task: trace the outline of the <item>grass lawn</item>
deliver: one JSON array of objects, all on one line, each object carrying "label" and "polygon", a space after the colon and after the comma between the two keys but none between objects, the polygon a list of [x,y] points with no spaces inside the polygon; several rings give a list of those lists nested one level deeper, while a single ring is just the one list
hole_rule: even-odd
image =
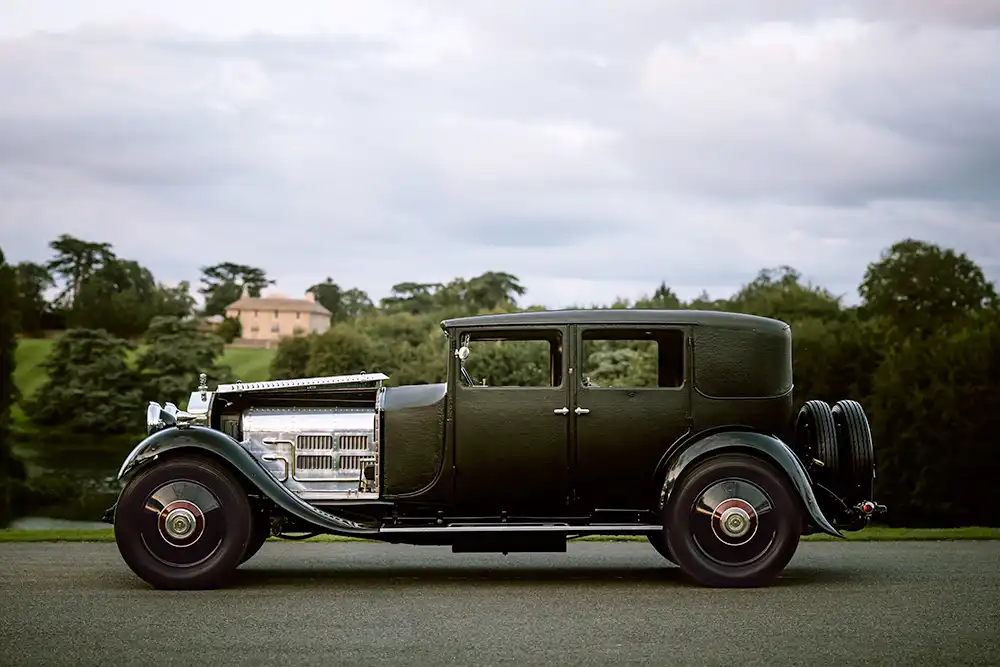
[{"label": "grass lawn", "polygon": [[[972,527],[929,529],[890,528],[874,526],[858,532],[845,534],[848,541],[943,541],[966,540],[1000,540],[1000,528]],[[112,527],[107,529],[87,530],[0,530],[0,543],[7,542],[114,542]],[[645,542],[647,538],[638,536],[594,536],[579,539],[579,541],[636,541]],[[317,542],[368,541],[359,539],[327,535],[320,535],[303,542]],[[804,542],[823,541],[841,541],[837,538],[824,535],[811,535],[803,538]],[[278,538],[269,538],[271,542],[284,541]]]},{"label": "grass lawn", "polygon": [[221,358],[219,363],[229,366],[233,371],[236,378],[244,382],[253,382],[270,380],[270,365],[276,353],[276,349],[232,348],[227,348]]},{"label": "grass lawn", "polygon": [[46,372],[41,366],[51,351],[54,341],[50,339],[23,339],[18,342],[15,355],[15,370],[13,379],[21,394],[26,398],[32,395],[44,382],[47,376]]}]

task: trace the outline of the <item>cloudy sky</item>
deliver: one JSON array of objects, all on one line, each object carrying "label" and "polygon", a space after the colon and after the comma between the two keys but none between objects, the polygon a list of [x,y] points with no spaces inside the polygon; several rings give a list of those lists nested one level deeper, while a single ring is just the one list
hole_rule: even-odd
[{"label": "cloudy sky", "polygon": [[894,241],[912,236],[966,251],[996,281],[1000,275],[1000,2],[913,0],[812,3],[738,0],[555,0],[408,2],[284,0],[142,1],[0,0],[0,244],[10,260],[46,260],[48,242],[61,233],[112,243],[119,254],[148,265],[162,282],[197,281],[199,267],[224,260],[258,265],[278,281],[276,292],[297,293],[326,276],[379,298],[399,281],[442,281],[492,270],[513,272],[529,288],[526,300],[554,307],[640,297],[664,280],[683,297],[729,295],[763,267],[787,264],[853,302],[865,266]]}]

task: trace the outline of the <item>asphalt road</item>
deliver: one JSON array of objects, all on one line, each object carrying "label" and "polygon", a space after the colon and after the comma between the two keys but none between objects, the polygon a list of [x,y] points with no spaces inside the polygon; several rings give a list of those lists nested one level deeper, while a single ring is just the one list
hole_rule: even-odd
[{"label": "asphalt road", "polygon": [[0,665],[187,665],[292,665],[740,665],[999,665],[1000,653],[1000,542],[918,543],[804,543],[778,584],[763,590],[712,590],[691,586],[646,543],[571,543],[568,554],[477,555],[453,554],[447,548],[348,543],[270,544],[245,566],[234,588],[207,592],[156,592],[128,572],[113,544],[0,544]]}]

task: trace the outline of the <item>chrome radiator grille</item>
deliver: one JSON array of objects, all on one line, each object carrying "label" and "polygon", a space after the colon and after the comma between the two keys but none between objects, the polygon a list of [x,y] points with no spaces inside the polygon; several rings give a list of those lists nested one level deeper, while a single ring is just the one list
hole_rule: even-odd
[{"label": "chrome radiator grille", "polygon": [[333,456],[318,455],[309,455],[299,454],[296,459],[296,470],[329,470],[334,467]]},{"label": "chrome radiator grille", "polygon": [[331,435],[298,435],[296,445],[298,450],[331,450],[335,448],[334,437]]},{"label": "chrome radiator grille", "polygon": [[339,437],[340,447],[341,450],[369,450],[369,437],[366,435],[342,435]]}]

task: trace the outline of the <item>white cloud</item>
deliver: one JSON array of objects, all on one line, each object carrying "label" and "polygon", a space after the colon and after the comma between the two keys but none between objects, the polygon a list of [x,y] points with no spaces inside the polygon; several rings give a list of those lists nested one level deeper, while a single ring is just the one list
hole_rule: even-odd
[{"label": "white cloud", "polygon": [[1000,16],[973,3],[856,3],[830,8],[763,1],[686,3],[657,0],[556,2],[287,2],[140,3],[115,0],[94,5],[66,2],[15,2],[0,28],[0,242],[9,258],[41,260],[59,233],[113,242],[120,254],[139,259],[165,281],[197,280],[199,267],[223,260],[265,267],[286,294],[329,276],[379,297],[403,280],[442,281],[492,270],[511,271],[529,288],[528,301],[554,306],[636,298],[665,280],[683,296],[730,294],[763,267],[790,263],[810,279],[852,299],[866,264],[893,241],[912,235],[967,251],[996,279],[1000,274],[1000,212],[995,193],[1000,164]]}]

